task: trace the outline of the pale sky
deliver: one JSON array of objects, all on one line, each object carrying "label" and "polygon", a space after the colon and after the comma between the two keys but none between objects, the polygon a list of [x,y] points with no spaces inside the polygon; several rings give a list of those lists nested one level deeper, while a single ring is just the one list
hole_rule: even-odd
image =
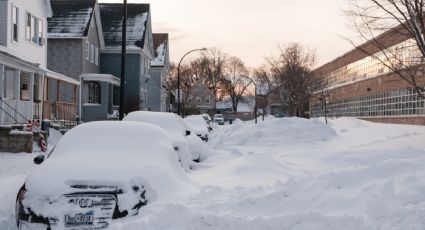
[{"label": "pale sky", "polygon": [[[353,36],[354,34],[342,10],[348,0],[210,0],[128,0],[129,3],[150,3],[153,33],[170,33],[170,53],[172,61],[178,62],[184,53],[192,49],[207,47],[219,47],[227,54],[237,56],[243,60],[248,66],[256,67],[264,62],[264,58],[276,53],[278,46],[287,44],[291,42],[297,42],[316,50],[318,65],[323,64],[335,58],[354,48],[340,36]],[[124,2],[119,0],[99,0],[99,2]]]}]

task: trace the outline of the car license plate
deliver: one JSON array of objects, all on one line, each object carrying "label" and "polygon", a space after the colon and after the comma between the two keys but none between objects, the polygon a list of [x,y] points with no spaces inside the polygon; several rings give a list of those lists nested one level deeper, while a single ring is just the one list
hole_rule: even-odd
[{"label": "car license plate", "polygon": [[94,221],[94,211],[90,211],[85,213],[80,213],[73,215],[65,215],[65,227],[73,227],[85,225],[93,225]]}]

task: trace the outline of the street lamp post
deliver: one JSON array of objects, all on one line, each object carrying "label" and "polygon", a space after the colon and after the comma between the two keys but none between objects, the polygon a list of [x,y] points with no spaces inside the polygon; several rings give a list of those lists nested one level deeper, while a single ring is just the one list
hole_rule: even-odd
[{"label": "street lamp post", "polygon": [[180,67],[183,60],[187,55],[193,52],[198,51],[206,51],[207,49],[208,48],[203,48],[201,49],[196,49],[188,51],[187,53],[183,55],[183,56],[180,60],[178,66],[177,84],[177,114],[181,116],[181,100],[180,95],[181,97],[180,80]]},{"label": "street lamp post", "polygon": [[125,73],[126,43],[126,32],[127,28],[126,24],[127,20],[127,0],[124,0],[123,9],[123,14],[122,35],[122,46],[121,61],[121,65],[120,94],[120,99],[119,116],[119,120],[122,120],[124,116],[124,98],[125,78]]},{"label": "street lamp post", "polygon": [[255,117],[255,124],[257,124],[257,113],[258,109],[257,104],[257,84],[254,82],[253,81],[255,88],[254,86],[255,92],[254,99],[255,105],[254,109]]}]

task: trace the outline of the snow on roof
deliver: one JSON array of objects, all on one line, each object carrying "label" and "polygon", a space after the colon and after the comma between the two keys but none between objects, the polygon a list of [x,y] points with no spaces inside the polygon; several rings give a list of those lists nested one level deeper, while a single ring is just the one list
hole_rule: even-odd
[{"label": "snow on roof", "polygon": [[[136,47],[143,48],[144,46],[145,34],[150,8],[149,4],[128,4],[127,35],[127,44],[128,48],[132,48]],[[100,10],[101,14],[102,26],[104,34],[105,46],[108,47],[112,47],[121,46],[122,34],[122,8],[123,8],[122,4],[104,4],[100,4]]]},{"label": "snow on roof", "polygon": [[153,44],[155,49],[156,47],[156,56],[154,60],[151,63],[152,66],[164,66],[166,61],[168,49],[167,51],[168,35],[169,34],[160,34],[156,33],[154,34],[153,35]]},{"label": "snow on roof", "polygon": [[165,61],[165,43],[162,43],[156,50],[156,55],[155,59],[151,62],[151,65],[156,66],[160,66],[164,65]]},{"label": "snow on roof", "polygon": [[88,32],[90,23],[96,2],[96,0],[51,0],[51,4],[53,12],[53,16],[50,18],[48,18],[48,38],[73,37],[83,37],[88,35]]},{"label": "snow on roof", "polygon": [[232,107],[232,105],[230,101],[217,101],[216,104],[216,109],[231,109]]}]

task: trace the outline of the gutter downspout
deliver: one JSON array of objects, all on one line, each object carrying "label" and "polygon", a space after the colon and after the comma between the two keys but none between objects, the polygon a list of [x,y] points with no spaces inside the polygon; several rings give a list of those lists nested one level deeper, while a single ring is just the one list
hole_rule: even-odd
[{"label": "gutter downspout", "polygon": [[82,75],[79,76],[80,80],[79,93],[79,122],[83,121],[82,120],[82,91],[83,83],[83,79]]}]

